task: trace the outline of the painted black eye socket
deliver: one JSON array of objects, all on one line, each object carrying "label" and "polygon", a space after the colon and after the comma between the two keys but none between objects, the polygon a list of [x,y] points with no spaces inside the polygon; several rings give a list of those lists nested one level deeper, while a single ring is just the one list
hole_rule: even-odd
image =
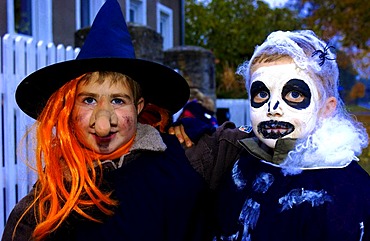
[{"label": "painted black eye socket", "polygon": [[251,91],[251,106],[255,108],[258,108],[262,106],[269,100],[270,96],[270,92],[269,90],[263,82],[259,81],[256,81],[252,83],[250,93]]},{"label": "painted black eye socket", "polygon": [[292,79],[287,82],[283,88],[282,93],[282,97],[285,102],[290,106],[296,109],[303,109],[307,108],[310,104],[311,100],[311,92],[309,87],[303,80],[297,79]]}]

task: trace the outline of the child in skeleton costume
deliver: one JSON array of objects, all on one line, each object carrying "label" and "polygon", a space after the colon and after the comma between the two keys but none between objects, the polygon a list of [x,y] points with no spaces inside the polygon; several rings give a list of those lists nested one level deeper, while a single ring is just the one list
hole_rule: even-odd
[{"label": "child in skeleton costume", "polygon": [[[359,166],[357,157],[368,143],[367,133],[362,125],[353,120],[344,108],[338,93],[338,69],[332,47],[319,40],[312,30],[289,32],[278,31],[271,33],[263,44],[257,47],[251,59],[240,66],[237,72],[244,77],[250,98],[250,112],[252,127],[243,127],[247,137],[238,141],[235,136],[240,135],[236,127],[229,123],[220,127],[211,135],[203,135],[194,146],[185,150],[204,163],[219,163],[221,159],[225,160],[225,166],[209,168],[203,174],[217,191],[216,206],[216,234],[214,240],[287,241],[339,241],[359,241],[370,240],[370,176]],[[226,172],[223,178],[213,182],[214,173]],[[186,131],[194,129],[184,124]],[[227,170],[229,163],[232,168]]]}]

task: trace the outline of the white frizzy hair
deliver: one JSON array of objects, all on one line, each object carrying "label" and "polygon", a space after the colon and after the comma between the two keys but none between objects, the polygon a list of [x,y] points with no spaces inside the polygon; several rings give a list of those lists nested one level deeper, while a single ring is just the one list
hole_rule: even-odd
[{"label": "white frizzy hair", "polygon": [[347,116],[337,115],[333,117],[322,119],[319,126],[314,132],[306,138],[298,141],[294,150],[290,151],[285,161],[280,166],[282,167],[285,174],[291,175],[300,173],[303,169],[326,168],[338,168],[348,165],[352,160],[359,161],[358,157],[361,153],[363,148],[366,148],[368,144],[368,136],[366,130],[361,123],[355,121]]},{"label": "white frizzy hair", "polygon": [[[297,31],[280,31],[272,32],[261,45],[256,47],[254,53],[249,61],[242,63],[237,69],[236,73],[243,76],[245,81],[246,89],[250,90],[251,67],[255,64],[254,62],[255,58],[264,55],[270,56],[273,55],[290,56],[298,67],[309,74],[313,78],[318,81],[318,89],[323,95],[323,99],[329,96],[339,97],[338,89],[339,73],[337,64],[335,60],[336,56],[325,42],[319,39],[313,31],[309,30],[301,30]],[[320,55],[326,51],[327,55]],[[315,51],[319,51],[314,55],[313,55]]]}]

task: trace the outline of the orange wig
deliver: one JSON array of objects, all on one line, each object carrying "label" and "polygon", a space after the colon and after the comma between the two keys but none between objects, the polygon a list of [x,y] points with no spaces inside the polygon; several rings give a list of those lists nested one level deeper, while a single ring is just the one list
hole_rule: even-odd
[{"label": "orange wig", "polygon": [[[88,73],[65,84],[51,96],[35,124],[37,141],[36,150],[36,166],[38,174],[38,180],[35,186],[35,199],[22,216],[33,209],[37,222],[36,227],[33,233],[33,240],[44,240],[62,224],[73,211],[89,220],[100,222],[100,220],[85,211],[90,207],[96,207],[105,215],[112,215],[114,206],[118,204],[111,196],[111,192],[104,192],[99,189],[102,179],[102,169],[100,160],[113,159],[117,158],[128,152],[129,147],[133,144],[134,135],[128,143],[111,154],[104,155],[95,153],[85,147],[78,137],[79,133],[74,130],[71,115],[74,105],[78,84],[82,81],[88,80],[92,74]],[[153,126],[163,133],[171,121],[169,112],[155,105],[147,104],[138,118],[139,122]],[[116,80],[124,78],[133,90],[135,99],[139,99],[141,95],[138,84],[128,77],[123,75],[112,74],[112,79]],[[107,75],[103,71],[100,75]]]},{"label": "orange wig", "polygon": [[68,82],[50,97],[36,124],[36,137],[38,141],[36,148],[36,166],[38,174],[38,180],[35,187],[36,191],[34,201],[27,210],[28,211],[35,206],[35,214],[37,221],[37,225],[33,233],[34,240],[44,240],[48,235],[59,227],[72,211],[76,212],[80,215],[90,220],[99,221],[84,211],[87,207],[96,206],[102,212],[107,215],[112,215],[112,210],[108,208],[117,205],[117,202],[110,197],[111,193],[104,193],[99,188],[101,181],[98,177],[94,164],[97,164],[101,168],[100,162],[96,162],[101,156],[93,153],[83,147],[76,136],[73,132],[70,116],[74,105],[76,90],[79,82],[85,75]]}]

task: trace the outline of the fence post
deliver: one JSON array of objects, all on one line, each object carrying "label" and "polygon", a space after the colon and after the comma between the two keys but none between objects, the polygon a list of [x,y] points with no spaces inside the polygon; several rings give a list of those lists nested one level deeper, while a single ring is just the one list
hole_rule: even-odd
[{"label": "fence post", "polygon": [[14,51],[15,47],[14,38],[9,35],[4,39],[3,46],[3,60],[5,65],[3,69],[4,79],[3,84],[2,82],[4,93],[2,94],[3,98],[3,112],[2,117],[3,121],[2,125],[3,137],[4,138],[2,147],[3,147],[3,158],[5,169],[5,190],[4,194],[5,198],[5,217],[7,218],[13,207],[17,201],[17,182],[16,184],[17,171],[14,147],[15,140],[14,135],[15,131],[13,123],[14,123],[14,109],[12,104],[13,102],[13,91],[12,84],[10,80],[14,79],[15,65],[15,56]]},{"label": "fence post", "polygon": [[[6,209],[5,184],[6,180],[5,171],[5,161],[3,157],[3,148],[4,134],[2,130],[0,133],[0,233],[3,233],[3,228],[5,224],[6,220],[6,212],[5,207]],[[3,83],[5,82],[5,78],[2,70],[0,72],[0,99],[1,103],[0,112],[0,127],[4,126],[3,125],[3,117],[2,119],[3,113],[4,100],[3,98],[4,88]],[[6,67],[2,64],[6,61],[3,60],[3,53],[4,43],[9,37],[10,36],[6,35],[1,39],[0,50],[0,63],[3,68],[2,67],[3,70]]]}]

